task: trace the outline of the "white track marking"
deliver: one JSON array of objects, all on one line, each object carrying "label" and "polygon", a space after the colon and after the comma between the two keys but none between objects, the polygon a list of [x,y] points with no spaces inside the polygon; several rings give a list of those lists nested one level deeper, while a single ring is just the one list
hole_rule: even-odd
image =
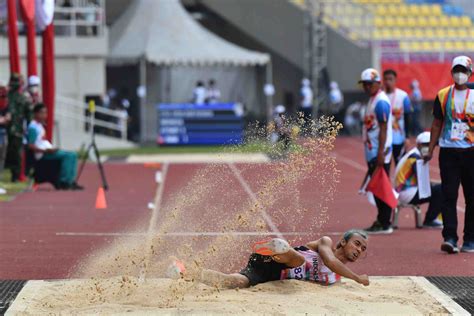
[{"label": "white track marking", "polygon": [[152,246],[154,234],[153,233],[155,230],[160,208],[161,208],[162,199],[165,185],[166,178],[169,166],[169,164],[165,163],[161,172],[161,181],[157,185],[157,190],[155,195],[154,206],[150,219],[146,236],[147,236],[146,241],[147,245],[145,249],[149,250],[146,255],[142,270],[140,272],[140,280],[144,280],[146,273],[146,268],[149,264],[150,259],[152,255]]},{"label": "white track marking", "polygon": [[[273,236],[278,234],[273,232],[253,232],[171,232],[158,234],[154,234],[153,236],[174,237],[196,237],[219,236]],[[104,232],[58,232],[54,234],[57,236],[84,237],[137,237],[146,236],[146,233],[116,233],[112,232],[108,233]],[[279,236],[299,236],[310,235],[310,232],[279,232]],[[343,233],[326,233],[332,235],[341,234]]]},{"label": "white track marking", "polygon": [[[243,188],[250,197],[251,198],[253,203],[257,204],[261,204],[260,203],[254,192],[252,190],[249,185],[242,176],[240,172],[236,166],[232,163],[229,163],[228,165]],[[261,207],[257,208],[260,210],[261,214],[269,228],[280,238],[283,238],[283,235],[282,235],[273,221],[266,211]]]},{"label": "white track marking", "polygon": [[442,306],[448,310],[451,315],[471,315],[467,311],[458,304],[434,285],[428,281],[425,277],[410,277],[411,280],[426,291],[430,295],[438,301]]},{"label": "white track marking", "polygon": [[166,162],[175,164],[176,163],[266,163],[270,161],[269,157],[262,153],[208,153],[210,154],[202,153],[196,153],[194,154],[165,154],[143,155],[130,155],[126,160],[127,163],[164,163]]},{"label": "white track marking", "polygon": [[361,164],[353,160],[354,159],[347,158],[339,154],[334,154],[336,160],[340,161],[355,168],[356,169],[362,171],[367,171],[367,166]]}]

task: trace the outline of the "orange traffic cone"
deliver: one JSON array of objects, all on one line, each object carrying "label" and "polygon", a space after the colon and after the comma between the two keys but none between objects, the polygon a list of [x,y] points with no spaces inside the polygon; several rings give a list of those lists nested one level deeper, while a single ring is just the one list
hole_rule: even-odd
[{"label": "orange traffic cone", "polygon": [[105,197],[105,193],[103,187],[99,187],[96,198],[95,208],[98,209],[106,209],[107,207],[106,199]]},{"label": "orange traffic cone", "polygon": [[161,169],[162,166],[161,163],[156,163],[150,162],[152,163],[145,163],[143,164],[145,168],[160,169]]}]

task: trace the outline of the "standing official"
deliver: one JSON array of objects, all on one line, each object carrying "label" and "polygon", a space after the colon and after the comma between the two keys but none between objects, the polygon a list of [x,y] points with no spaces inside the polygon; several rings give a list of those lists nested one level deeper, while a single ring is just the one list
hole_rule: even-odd
[{"label": "standing official", "polygon": [[20,177],[23,147],[23,139],[25,135],[27,123],[31,120],[31,111],[30,104],[26,97],[23,94],[21,90],[21,74],[13,73],[10,79],[8,97],[8,106],[11,118],[8,129],[8,139],[7,160],[6,158],[7,165],[11,170],[11,181],[14,182],[18,181]]},{"label": "standing official", "polygon": [[384,70],[383,76],[384,86],[384,90],[391,103],[392,115],[392,139],[393,143],[392,146],[395,165],[397,164],[403,154],[407,150],[408,122],[405,118],[411,111],[411,103],[408,94],[403,90],[396,87],[397,74],[393,69]]},{"label": "standing official", "polygon": [[[381,88],[381,79],[377,70],[369,68],[362,72],[360,81],[366,94],[370,97],[365,113],[363,131],[365,153],[365,157],[368,165],[368,174],[371,175],[376,168],[384,168],[388,177],[392,153],[392,120],[390,100]],[[389,234],[393,232],[390,221],[392,210],[390,206],[380,199],[375,197],[378,213],[377,219],[370,228],[365,229],[368,233],[377,234]]]},{"label": "standing official", "polygon": [[431,139],[428,153],[424,160],[429,161],[432,157],[434,149],[438,142],[440,147],[439,162],[442,184],[442,212],[444,228],[442,233],[444,240],[440,249],[451,254],[459,252],[457,245],[458,238],[457,231],[457,203],[459,186],[462,184],[466,205],[465,209],[464,240],[461,250],[463,252],[474,252],[474,91],[468,88],[467,83],[472,73],[472,60],[466,56],[457,56],[452,63],[451,74],[454,84],[440,90],[434,102],[433,113],[434,118],[431,129]]}]

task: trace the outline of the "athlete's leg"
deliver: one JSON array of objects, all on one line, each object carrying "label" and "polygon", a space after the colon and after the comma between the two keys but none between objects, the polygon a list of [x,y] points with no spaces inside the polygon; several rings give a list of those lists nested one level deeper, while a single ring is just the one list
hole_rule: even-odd
[{"label": "athlete's leg", "polygon": [[270,239],[272,240],[257,243],[254,247],[254,251],[259,254],[271,256],[274,261],[284,264],[290,268],[297,267],[304,263],[305,260],[303,256],[291,247],[286,240],[278,238]]},{"label": "athlete's leg", "polygon": [[226,274],[215,270],[203,269],[201,275],[201,282],[210,286],[214,286],[228,288],[232,289],[235,288],[246,288],[250,286],[249,279],[244,275],[238,273]]},{"label": "athlete's leg", "polygon": [[297,252],[295,249],[291,248],[286,253],[273,255],[272,258],[276,262],[284,264],[291,268],[294,268],[302,265],[305,261],[305,260],[304,256]]}]

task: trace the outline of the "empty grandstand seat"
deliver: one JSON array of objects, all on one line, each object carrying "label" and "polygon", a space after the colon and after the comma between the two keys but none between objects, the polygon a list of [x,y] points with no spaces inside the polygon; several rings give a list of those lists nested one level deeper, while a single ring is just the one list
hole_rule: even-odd
[{"label": "empty grandstand seat", "polygon": [[398,27],[405,27],[406,23],[406,21],[405,17],[401,16],[397,16],[395,19],[395,25]]},{"label": "empty grandstand seat", "polygon": [[429,18],[428,16],[428,21],[427,25],[430,27],[439,27],[439,17],[435,16],[430,16]]},{"label": "empty grandstand seat", "polygon": [[440,5],[432,5],[431,8],[431,13],[429,13],[433,16],[439,16],[443,14],[442,9]]},{"label": "empty grandstand seat", "polygon": [[464,16],[462,17],[461,18],[461,26],[466,27],[472,27],[472,19],[468,16]]},{"label": "empty grandstand seat", "polygon": [[458,28],[456,31],[458,37],[461,38],[465,39],[469,37],[469,35],[468,31],[464,28]]},{"label": "empty grandstand seat", "polygon": [[457,51],[464,51],[465,49],[465,42],[461,41],[460,42],[459,40],[454,42],[454,49]]},{"label": "empty grandstand seat", "polygon": [[374,19],[374,23],[375,27],[380,28],[384,26],[384,19],[382,17],[378,16],[377,15]]},{"label": "empty grandstand seat", "polygon": [[439,21],[439,25],[437,26],[445,27],[449,27],[450,25],[450,18],[447,16],[441,16],[440,20]]},{"label": "empty grandstand seat", "polygon": [[424,33],[425,33],[425,37],[429,39],[432,39],[436,37],[435,32],[432,28],[427,28],[429,29],[426,29]]},{"label": "empty grandstand seat", "polygon": [[420,27],[424,28],[428,26],[429,24],[429,20],[428,18],[424,16],[420,16],[417,20],[417,26]]},{"label": "empty grandstand seat", "polygon": [[415,29],[414,33],[414,37],[418,39],[420,39],[424,38],[424,34],[423,30],[419,29]]},{"label": "empty grandstand seat", "polygon": [[450,18],[449,16],[449,25],[452,27],[457,27],[461,26],[461,21],[462,21],[460,17],[455,16],[451,16]]}]

